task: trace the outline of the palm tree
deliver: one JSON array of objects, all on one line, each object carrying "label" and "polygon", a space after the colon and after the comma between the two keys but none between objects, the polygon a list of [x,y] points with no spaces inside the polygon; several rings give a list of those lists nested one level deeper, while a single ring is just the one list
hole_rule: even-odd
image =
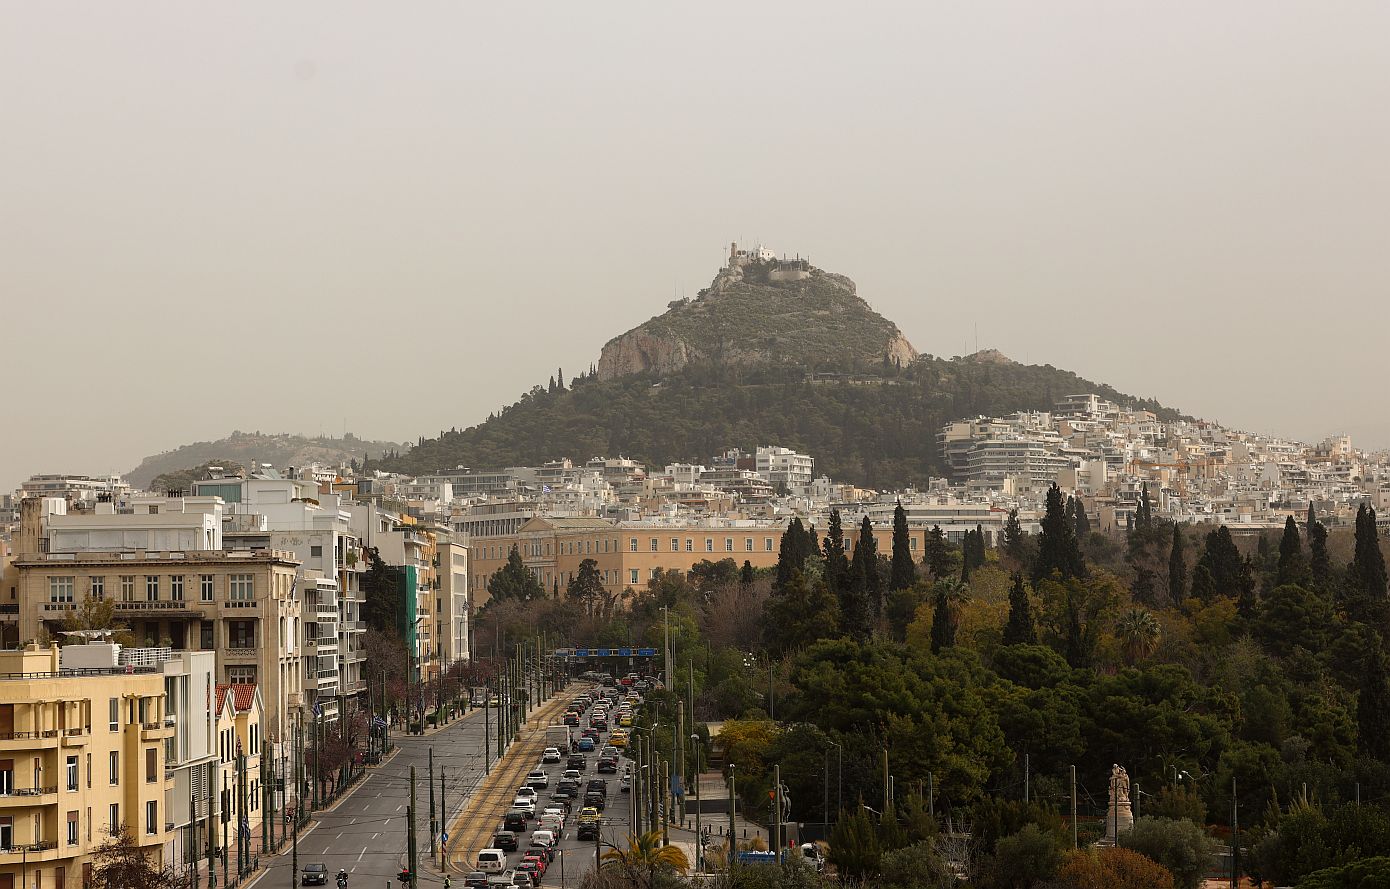
[{"label": "palm tree", "polygon": [[612,848],[600,857],[604,865],[618,865],[628,868],[644,868],[650,873],[657,869],[668,869],[684,874],[690,869],[689,861],[685,853],[680,847],[672,845],[661,846],[661,831],[651,831],[639,836],[629,835],[627,850]]},{"label": "palm tree", "polygon": [[1116,634],[1120,641],[1125,659],[1131,665],[1152,655],[1157,648],[1162,635],[1162,628],[1152,613],[1142,608],[1131,608],[1120,617],[1116,626]]}]

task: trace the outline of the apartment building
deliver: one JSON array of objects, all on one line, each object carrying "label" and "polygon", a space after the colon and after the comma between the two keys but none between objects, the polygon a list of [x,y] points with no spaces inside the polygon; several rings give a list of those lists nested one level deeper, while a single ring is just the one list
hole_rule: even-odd
[{"label": "apartment building", "polygon": [[265,801],[262,773],[264,703],[257,686],[249,684],[220,684],[216,687],[214,704],[217,760],[215,794],[220,815],[218,845],[225,844],[229,851],[238,850],[238,836],[244,837],[241,849],[249,851],[249,838],[259,833]]},{"label": "apartment building", "polygon": [[368,503],[347,504],[351,517],[351,527],[364,547],[374,548],[382,561],[397,571],[401,607],[396,627],[411,654],[412,678],[431,678],[440,670],[438,611],[435,601],[443,586],[438,575],[440,567],[438,545],[450,539],[448,528],[427,527],[413,517]]},{"label": "apartment building", "polygon": [[469,559],[474,608],[486,603],[486,581],[504,565],[513,546],[547,592],[561,597],[584,559],[594,559],[607,592],[614,596],[629,588],[641,588],[660,571],[684,573],[701,560],[718,561],[730,557],[740,564],[747,560],[756,568],[776,565],[778,545],[786,524],[784,520],[708,520],[699,522],[661,521],[616,522],[594,517],[535,517],[524,523],[515,534],[485,539],[470,547]]},{"label": "apartment building", "polygon": [[468,550],[466,545],[450,541],[442,541],[437,544],[438,567],[436,574],[441,585],[435,596],[436,623],[440,627],[439,648],[442,669],[446,669],[455,662],[469,659],[470,648],[469,625],[470,620]]},{"label": "apartment building", "polygon": [[166,799],[165,745],[175,732],[165,713],[163,671],[159,665],[81,666],[66,667],[59,647],[33,645],[0,653],[0,886],[76,888],[92,886],[93,853],[123,826],[154,862],[162,864],[171,831]]},{"label": "apartment building", "polygon": [[790,491],[808,486],[812,483],[814,462],[812,457],[784,447],[774,446],[759,446],[755,452],[756,471],[774,487]]}]

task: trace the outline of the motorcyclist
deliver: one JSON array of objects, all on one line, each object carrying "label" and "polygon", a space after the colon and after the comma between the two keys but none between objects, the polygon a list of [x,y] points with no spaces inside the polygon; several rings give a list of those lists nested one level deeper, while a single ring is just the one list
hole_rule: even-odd
[{"label": "motorcyclist", "polygon": [[346,870],[340,868],[336,880],[338,889],[347,889],[349,880]]}]

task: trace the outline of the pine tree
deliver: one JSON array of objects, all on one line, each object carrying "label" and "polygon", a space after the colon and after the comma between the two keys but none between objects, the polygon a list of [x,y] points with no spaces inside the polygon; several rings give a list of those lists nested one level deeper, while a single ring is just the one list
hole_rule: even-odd
[{"label": "pine tree", "polygon": [[1085,541],[1089,536],[1091,532],[1090,522],[1085,509],[1084,502],[1079,498],[1073,498],[1075,501],[1075,533],[1078,541]]},{"label": "pine tree", "polygon": [[1308,581],[1308,568],[1303,556],[1301,540],[1297,524],[1291,515],[1287,519],[1279,547],[1279,557],[1275,585],[1280,586],[1288,584],[1306,585]]},{"label": "pine tree", "polygon": [[945,579],[949,571],[949,554],[944,533],[937,524],[927,534],[925,547],[924,562],[933,580],[940,580]]},{"label": "pine tree", "polygon": [[1037,561],[1033,570],[1033,585],[1056,574],[1063,580],[1085,576],[1085,567],[1075,539],[1074,523],[1066,519],[1062,492],[1054,483],[1047,493],[1045,514],[1041,523]]},{"label": "pine tree", "polygon": [[857,543],[850,568],[851,574],[857,576],[857,580],[862,583],[874,619],[881,615],[883,602],[881,582],[878,573],[878,563],[877,545],[870,519],[866,513],[862,520]]},{"label": "pine tree", "polygon": [[1215,600],[1218,594],[1215,580],[1206,565],[1199,561],[1193,571],[1191,589],[1192,596],[1205,603],[1209,604]]},{"label": "pine tree", "polygon": [[832,509],[830,516],[828,530],[823,542],[823,550],[825,562],[825,577],[831,589],[839,595],[847,586],[848,564],[844,546],[844,540],[839,509]]},{"label": "pine tree", "polygon": [[1175,606],[1180,606],[1187,596],[1187,570],[1183,547],[1183,537],[1180,525],[1174,523],[1173,528],[1173,534],[1169,560],[1168,580],[1170,601]]},{"label": "pine tree", "polygon": [[[1209,575],[1214,595],[1233,597],[1238,597],[1240,591],[1243,560],[1232,538],[1228,526],[1222,525],[1206,534],[1202,555],[1199,559],[1198,566],[1204,568]],[[1196,576],[1194,573],[1193,590],[1195,595],[1198,589]]]},{"label": "pine tree", "polygon": [[1367,653],[1357,707],[1358,739],[1362,752],[1370,757],[1383,763],[1390,760],[1390,682],[1387,678],[1386,659],[1384,650],[1378,635],[1370,633],[1374,640]]},{"label": "pine tree", "polygon": [[889,590],[894,591],[910,588],[916,581],[916,567],[910,551],[910,535],[905,511],[899,500],[894,512]]},{"label": "pine tree", "polygon": [[1010,605],[1008,619],[1003,631],[1003,641],[1005,645],[1028,644],[1035,644],[1037,640],[1036,631],[1022,573],[1014,573],[1013,584],[1009,596]]}]

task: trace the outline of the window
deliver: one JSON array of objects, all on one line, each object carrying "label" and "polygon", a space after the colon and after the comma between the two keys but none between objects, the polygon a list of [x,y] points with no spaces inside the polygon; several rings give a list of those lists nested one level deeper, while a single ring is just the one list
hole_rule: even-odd
[{"label": "window", "polygon": [[113,697],[109,699],[109,730],[114,732],[119,730],[120,714],[120,705],[119,698]]},{"label": "window", "polygon": [[158,762],[158,748],[151,746],[146,749],[146,783],[152,783],[157,780]]},{"label": "window", "polygon": [[78,790],[79,782],[79,769],[77,756],[68,756],[66,759],[66,789],[70,792]]},{"label": "window", "polygon": [[104,587],[104,577],[98,576],[90,577],[89,594],[90,597],[97,600],[103,600],[105,596]]},{"label": "window", "polygon": [[134,601],[134,595],[135,581],[134,576],[126,575],[120,577],[120,585],[121,601],[126,602]]},{"label": "window", "polygon": [[725,548],[724,546],[726,552],[734,552],[734,543],[733,538],[730,537],[725,539]]},{"label": "window", "polygon": [[754,552],[754,539],[750,537],[745,539],[745,552]]},{"label": "window", "polygon": [[78,842],[78,835],[79,831],[78,824],[78,811],[67,812],[67,845],[76,845]]},{"label": "window", "polygon": [[49,578],[50,602],[57,603],[73,603],[74,580],[73,576],[54,576]]},{"label": "window", "polygon": [[170,590],[171,588],[171,601],[180,602],[184,601],[184,576],[180,575],[173,575],[171,578]]},{"label": "window", "polygon": [[146,601],[154,602],[159,600],[159,577],[156,575],[145,576]]},{"label": "window", "polygon": [[228,576],[229,599],[236,601],[251,601],[254,597],[254,575],[248,574],[234,574]]},{"label": "window", "polygon": [[764,552],[774,552],[774,540],[771,536],[764,539]]},{"label": "window", "polygon": [[631,552],[638,552],[639,548],[638,543],[638,538],[632,537],[629,542]]},{"label": "window", "polygon": [[[15,789],[13,766],[13,759],[7,759],[5,760],[0,760],[0,795],[9,795],[13,793]],[[0,847],[4,847],[1,843]]]},{"label": "window", "polygon": [[255,620],[231,620],[227,622],[229,637],[229,646],[235,648],[255,648]]},{"label": "window", "polygon": [[654,537],[650,539],[650,552],[658,552],[659,548],[658,539]]},{"label": "window", "polygon": [[694,542],[692,538],[686,538],[685,543],[685,552],[693,552]]},{"label": "window", "polygon": [[323,548],[321,545],[310,545],[310,553],[311,557],[322,557]]},{"label": "window", "polygon": [[635,584],[639,582],[639,569],[633,568],[629,570],[629,584]]},{"label": "window", "polygon": [[158,806],[157,801],[151,800],[146,803],[146,835],[155,835],[158,831]]},{"label": "window", "polygon": [[228,675],[230,683],[235,684],[255,684],[256,680],[256,669],[254,666],[245,665],[229,667]]},{"label": "window", "polygon": [[114,786],[119,785],[119,751],[111,751],[109,754],[109,784]]},{"label": "window", "polygon": [[705,552],[713,552],[714,550],[713,542],[712,538],[705,538]]},{"label": "window", "polygon": [[260,749],[258,725],[253,724],[249,727],[250,753],[252,755]]},{"label": "window", "polygon": [[214,595],[214,576],[205,574],[200,576],[200,600],[204,602],[209,602],[213,601]]},{"label": "window", "polygon": [[671,552],[680,552],[680,542],[678,538],[671,538]]},{"label": "window", "polygon": [[0,849],[9,850],[14,846],[13,826],[12,816],[0,817]]},{"label": "window", "polygon": [[119,813],[119,803],[112,803],[109,807],[109,832],[111,836],[119,836],[121,824]]}]

